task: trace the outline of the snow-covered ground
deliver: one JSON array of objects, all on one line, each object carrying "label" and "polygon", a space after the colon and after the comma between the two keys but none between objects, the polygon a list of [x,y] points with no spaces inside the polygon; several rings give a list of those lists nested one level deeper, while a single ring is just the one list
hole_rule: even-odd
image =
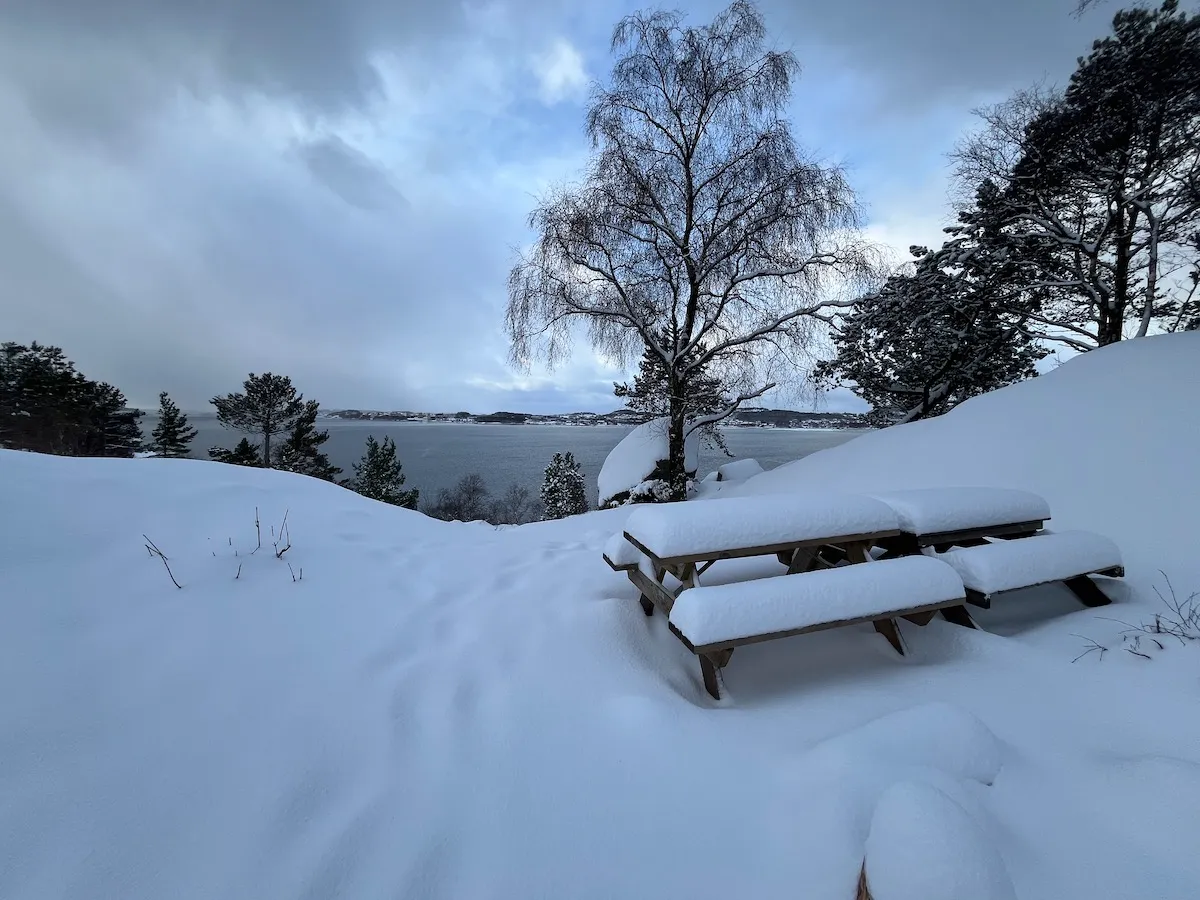
[{"label": "snow-covered ground", "polygon": [[[1140,643],[1149,659],[1125,651],[1119,623],[1151,619],[1166,571],[1181,596],[1200,589],[1200,410],[1191,397],[1200,381],[1200,334],[1138,340],[1087,355],[1040,379],[971,401],[941,419],[874,433],[739,484],[706,484],[706,493],[741,495],[974,484],[1030,489],[1049,499],[1055,529],[1093,529],[1117,542],[1130,575],[1107,609],[1083,609],[1059,586],[1029,590],[976,615],[986,630],[903,626],[911,655],[901,659],[866,625],[741,648],[725,671],[726,700],[706,696],[694,660],[657,617],[645,619],[627,580],[604,565],[600,552],[631,511],[627,508],[516,528],[442,523],[301,477],[190,460],[71,460],[0,451],[0,898],[31,898],[454,898],[852,898],[864,864],[876,900],[1196,898],[1200,886],[1200,644]],[[271,544],[286,511],[292,546],[279,561]],[[144,545],[143,532],[166,554],[180,590]],[[262,518],[263,548],[255,554],[255,507]],[[1111,649],[1083,656],[1089,638]]]}]

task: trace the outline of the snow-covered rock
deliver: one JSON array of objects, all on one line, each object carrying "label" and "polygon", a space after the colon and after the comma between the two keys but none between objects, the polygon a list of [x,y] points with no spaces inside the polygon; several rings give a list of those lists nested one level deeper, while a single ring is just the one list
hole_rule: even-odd
[{"label": "snow-covered rock", "polygon": [[992,839],[962,807],[935,786],[919,782],[900,782],[883,795],[875,812],[865,850],[865,870],[867,883],[873,900],[1015,900],[1016,894],[1003,860],[993,845]]},{"label": "snow-covered rock", "polygon": [[[618,443],[608,455],[597,478],[599,504],[602,508],[609,505],[619,496],[639,492],[649,494],[657,489],[656,485],[647,483],[659,462],[668,458],[668,421],[664,416],[636,427]],[[698,467],[699,433],[693,432],[686,440],[685,468],[693,477]]]},{"label": "snow-covered rock", "polygon": [[743,459],[730,462],[717,468],[716,479],[722,482],[728,482],[743,481],[749,478],[762,473],[765,469],[754,459]]}]

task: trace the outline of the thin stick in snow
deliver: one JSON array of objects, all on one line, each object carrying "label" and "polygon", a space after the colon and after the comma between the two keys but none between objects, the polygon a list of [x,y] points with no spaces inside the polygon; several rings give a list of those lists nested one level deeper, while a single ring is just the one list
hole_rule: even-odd
[{"label": "thin stick in snow", "polygon": [[253,555],[261,549],[262,542],[261,537],[261,527],[258,507],[256,505],[255,512],[255,521],[257,540],[257,544],[255,550],[250,554]]},{"label": "thin stick in snow", "polygon": [[146,542],[145,546],[150,556],[158,556],[162,561],[173,583],[177,589],[182,589],[182,585],[177,582],[168,564],[168,559],[156,545],[143,533],[143,537]]},{"label": "thin stick in snow", "polygon": [[[287,527],[287,518],[290,510],[285,510],[285,514],[279,530],[279,537],[274,543],[276,559],[282,559],[283,555],[290,549],[290,533]],[[286,544],[281,549],[280,545],[281,543]]]}]

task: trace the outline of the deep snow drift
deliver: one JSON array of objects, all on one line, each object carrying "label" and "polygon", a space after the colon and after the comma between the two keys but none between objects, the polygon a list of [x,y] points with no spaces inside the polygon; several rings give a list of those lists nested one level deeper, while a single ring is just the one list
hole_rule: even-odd
[{"label": "deep snow drift", "polygon": [[[1193,900],[1200,884],[1200,647],[1168,641],[1125,653],[1118,619],[1137,623],[1153,616],[1164,569],[1183,596],[1200,588],[1200,476],[1196,467],[1200,334],[1131,341],[1078,359],[1045,377],[971,401],[941,419],[871,434],[740,484],[707,485],[728,495],[976,484],[1032,489],[1050,500],[1055,530],[1093,529],[1116,541],[1130,574],[1107,609],[1085,610],[1057,586],[1021,592],[976,615],[986,631],[903,625],[911,655],[900,659],[867,625],[741,648],[725,672],[726,701],[709,700],[692,658],[657,617],[645,619],[629,582],[602,562],[602,548],[631,512],[626,508],[511,529],[437,522],[301,477],[187,460],[71,460],[0,451],[0,898],[50,898],[615,898],[719,896],[850,900],[864,866],[877,900],[938,897]],[[167,555],[181,591],[144,547],[143,532]],[[292,547],[278,560],[272,543],[286,510]],[[262,550],[255,551],[255,507],[262,518]],[[1083,657],[1087,637],[1110,649]]]}]

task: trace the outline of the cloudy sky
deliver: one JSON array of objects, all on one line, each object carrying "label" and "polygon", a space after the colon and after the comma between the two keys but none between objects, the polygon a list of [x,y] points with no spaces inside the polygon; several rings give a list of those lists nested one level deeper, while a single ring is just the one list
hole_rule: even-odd
[{"label": "cloudy sky", "polygon": [[[0,15],[0,339],[60,344],[87,375],[119,385],[135,405],[149,405],[166,389],[187,409],[202,409],[213,394],[236,390],[248,371],[285,373],[326,407],[555,411],[612,409],[611,382],[622,376],[583,348],[554,373],[517,374],[508,367],[502,325],[506,274],[528,234],[524,220],[539,191],[577,172],[587,154],[581,123],[588,84],[609,71],[608,41],[614,21],[643,4],[618,0],[2,0]],[[1044,77],[1061,81],[1106,26],[1116,3],[1073,19],[1074,0],[761,0],[774,44],[794,49],[804,68],[792,115],[799,139],[818,154],[846,166],[869,212],[870,235],[901,250],[912,243],[936,243],[947,216],[945,153],[971,122],[970,109]],[[686,3],[690,21],[703,22],[723,5],[719,0]],[[857,408],[854,399],[835,391],[822,408]]]}]

